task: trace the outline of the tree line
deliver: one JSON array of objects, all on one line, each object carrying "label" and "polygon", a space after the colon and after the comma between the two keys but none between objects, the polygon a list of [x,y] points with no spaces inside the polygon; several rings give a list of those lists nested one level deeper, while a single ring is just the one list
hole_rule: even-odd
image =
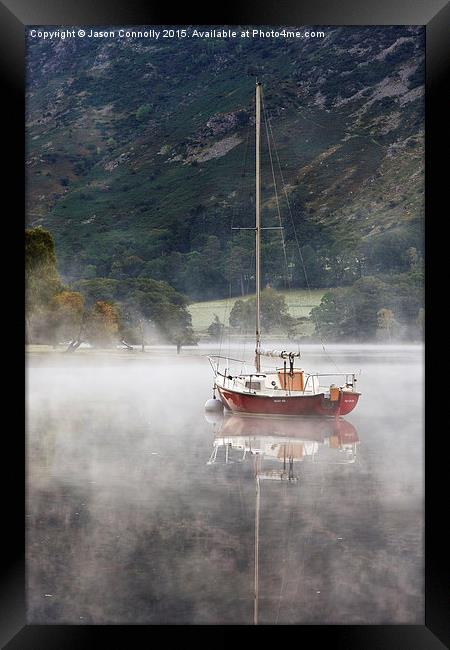
[{"label": "tree line", "polygon": [[349,287],[337,288],[331,290],[324,295],[320,305],[311,310],[311,319],[315,326],[315,334],[330,341],[349,341],[380,340],[386,342],[400,340],[422,340],[424,332],[425,318],[423,287],[423,268],[413,268],[409,272],[387,276],[381,278],[372,276],[362,277]]},{"label": "tree line", "polygon": [[[292,339],[335,341],[363,341],[378,340],[383,342],[406,340],[421,340],[424,333],[425,317],[423,287],[423,260],[413,258],[410,269],[404,273],[384,275],[380,277],[370,276],[361,277],[348,287],[332,288],[323,295],[320,305],[312,309],[309,317],[294,318],[290,313],[284,296],[269,288],[263,290],[261,296],[261,324],[264,333],[276,332]],[[237,299],[230,312],[229,321],[230,331],[240,335],[253,332],[255,325],[256,303],[255,296],[245,299]],[[224,326],[216,315],[207,331],[213,339],[223,335]],[[310,323],[313,327],[313,335],[305,333],[305,323]]]},{"label": "tree line", "polygon": [[[58,273],[54,242],[51,234],[41,227],[26,229],[26,333],[28,343],[66,344],[68,352],[75,350],[84,342],[101,347],[121,344],[128,346],[165,342],[180,346],[197,343],[188,306],[188,299],[167,282],[146,277],[102,278],[81,279],[66,287]],[[404,250],[398,265],[399,271],[354,277],[354,281],[346,286],[333,287],[325,293],[319,306],[313,308],[309,318],[294,318],[290,313],[284,296],[269,286],[261,294],[261,322],[264,333],[280,333],[292,339],[340,341],[365,340],[416,340],[422,338],[424,328],[423,259],[414,247]],[[256,304],[255,298],[242,296],[235,301],[229,317],[229,331],[242,335],[250,333],[254,328]],[[222,337],[225,326],[216,315],[207,330],[213,341]],[[238,256],[230,274],[237,278],[248,256]],[[213,274],[211,259],[199,255],[198,262]],[[305,326],[309,322],[314,328],[314,333],[309,335]],[[220,251],[216,249],[214,258],[217,262]]]},{"label": "tree line", "polygon": [[52,234],[40,227],[25,230],[26,306],[26,339],[28,343],[42,343],[55,345],[65,342],[67,351],[74,351],[84,342],[100,347],[109,347],[121,342],[128,347],[155,341],[175,344],[179,350],[182,345],[196,344],[197,340],[193,331],[190,313],[187,309],[188,299],[165,282],[146,278],[131,278],[123,281],[110,278],[98,278],[78,281],[69,287],[64,284],[57,271],[57,261]]},{"label": "tree line", "polygon": [[[147,277],[167,282],[177,290],[195,300],[212,300],[229,296],[242,297],[255,292],[254,234],[249,231],[234,233],[230,240],[229,228],[217,234],[209,234],[210,222],[206,221],[202,230],[196,222],[191,225],[200,230],[193,239],[188,232],[175,226],[171,232],[155,232],[150,245],[146,239],[133,245],[133,249],[116,245],[109,255],[104,251],[98,255],[97,260],[84,266],[81,261],[64,262],[64,267],[70,268],[72,277],[92,279],[98,276],[122,280]],[[284,247],[279,233],[265,232],[261,250],[261,282],[278,290],[350,286],[362,277],[404,273],[410,269],[412,257],[421,257],[422,233],[418,226],[412,224],[382,233],[370,238],[364,238],[356,230],[337,225],[331,227],[299,220],[295,231],[287,224],[284,229]],[[214,221],[214,228],[218,231],[220,222]]]}]

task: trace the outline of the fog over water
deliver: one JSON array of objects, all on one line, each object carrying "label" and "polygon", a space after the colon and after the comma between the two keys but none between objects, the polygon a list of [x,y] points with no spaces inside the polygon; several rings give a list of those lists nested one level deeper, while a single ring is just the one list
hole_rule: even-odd
[{"label": "fog over water", "polygon": [[[358,346],[327,346],[328,357],[320,346],[303,346],[300,365],[310,372],[329,372],[362,370],[357,382],[363,397],[337,433],[332,420],[285,423],[205,419],[204,404],[212,395],[213,376],[205,354],[218,351],[206,346],[184,349],[178,356],[173,348],[128,352],[79,350],[71,356],[55,352],[29,354],[27,364],[27,590],[29,623],[253,624],[255,615],[255,513],[259,489],[257,623],[277,624],[424,624],[423,534],[424,500],[423,354],[422,346]],[[268,480],[274,474],[290,467],[296,480]],[[224,353],[251,359],[251,344]],[[257,453],[261,471],[255,480]],[[293,456],[292,468],[285,460]]]}]

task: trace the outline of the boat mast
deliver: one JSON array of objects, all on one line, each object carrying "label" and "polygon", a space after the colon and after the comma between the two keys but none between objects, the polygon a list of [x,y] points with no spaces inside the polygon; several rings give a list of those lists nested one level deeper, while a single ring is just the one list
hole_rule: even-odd
[{"label": "boat mast", "polygon": [[256,240],[255,252],[256,270],[256,336],[255,361],[256,371],[259,373],[261,369],[260,354],[261,333],[260,324],[260,233],[260,108],[261,86],[261,82],[256,82],[256,190],[255,194],[256,214],[255,234]]}]

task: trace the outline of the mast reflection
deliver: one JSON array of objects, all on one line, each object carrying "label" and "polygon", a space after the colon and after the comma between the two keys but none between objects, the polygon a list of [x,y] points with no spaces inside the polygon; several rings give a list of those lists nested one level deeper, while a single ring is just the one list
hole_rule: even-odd
[{"label": "mast reflection", "polygon": [[261,484],[262,480],[277,481],[297,485],[301,483],[297,471],[300,463],[352,464],[356,462],[359,439],[356,428],[348,421],[339,418],[279,418],[271,416],[227,415],[205,414],[206,420],[212,425],[214,433],[213,449],[207,464],[252,463],[255,487],[254,556],[254,597],[253,622],[256,626],[259,621],[259,573]]}]

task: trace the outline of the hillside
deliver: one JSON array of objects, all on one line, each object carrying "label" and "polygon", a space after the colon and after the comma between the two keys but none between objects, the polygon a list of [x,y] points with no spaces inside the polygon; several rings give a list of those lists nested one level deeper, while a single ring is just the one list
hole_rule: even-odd
[{"label": "hillside", "polygon": [[[325,27],[326,37],[320,41],[269,39],[171,40],[156,42],[141,40],[76,39],[61,41],[27,40],[27,217],[30,226],[42,225],[54,234],[60,273],[67,281],[96,277],[151,277],[165,280],[196,299],[226,297],[231,281],[234,293],[252,290],[250,233],[233,234],[234,250],[230,248],[231,225],[249,226],[253,218],[254,180],[254,75],[263,81],[265,108],[272,127],[293,217],[292,223],[285,205],[281,205],[293,285],[303,287],[301,267],[294,259],[296,248],[295,231],[306,256],[319,255],[321,267],[310,278],[312,286],[331,286],[352,280],[349,270],[365,264],[376,270],[394,268],[410,246],[421,250],[424,189],[423,174],[423,132],[424,34],[421,27]],[[277,226],[278,220],[267,148],[262,151],[262,199],[264,224]],[[282,257],[274,252],[279,246],[279,234],[265,234],[264,280],[283,288]],[[388,261],[383,257],[387,248],[393,251]]]}]

